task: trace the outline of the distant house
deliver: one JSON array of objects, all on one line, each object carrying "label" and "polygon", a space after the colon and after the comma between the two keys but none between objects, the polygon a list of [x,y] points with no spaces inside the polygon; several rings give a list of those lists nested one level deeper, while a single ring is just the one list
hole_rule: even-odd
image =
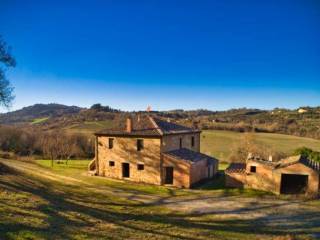
[{"label": "distant house", "polygon": [[116,128],[102,131],[96,133],[96,155],[95,160],[89,165],[89,170],[94,170],[96,175],[118,179],[122,179],[159,185],[169,185],[188,188],[201,180],[211,178],[217,173],[218,167],[218,160],[204,154],[200,153],[200,135],[201,131],[176,124],[157,118],[149,116],[137,116],[132,118],[128,118],[124,121],[120,122]]},{"label": "distant house", "polygon": [[298,113],[304,113],[308,112],[308,110],[303,108],[299,108],[301,109],[298,109]]},{"label": "distant house", "polygon": [[299,194],[303,193],[316,194],[319,192],[319,179],[320,167],[319,163],[307,159],[301,156],[294,156],[275,162],[255,157],[249,157],[245,164],[233,163],[225,170],[226,178],[226,185],[230,187],[245,187],[268,191],[278,194]]}]

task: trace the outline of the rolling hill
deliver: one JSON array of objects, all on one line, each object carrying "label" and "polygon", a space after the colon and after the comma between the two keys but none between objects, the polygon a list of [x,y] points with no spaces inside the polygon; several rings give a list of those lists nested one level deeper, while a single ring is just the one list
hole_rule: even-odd
[{"label": "rolling hill", "polygon": [[38,123],[42,122],[47,119],[70,115],[71,114],[76,114],[80,112],[82,108],[75,106],[68,106],[60,104],[56,104],[52,103],[53,104],[36,104],[31,106],[25,107],[19,110],[14,111],[2,114],[0,114],[0,124],[9,124],[22,123],[31,122]]}]

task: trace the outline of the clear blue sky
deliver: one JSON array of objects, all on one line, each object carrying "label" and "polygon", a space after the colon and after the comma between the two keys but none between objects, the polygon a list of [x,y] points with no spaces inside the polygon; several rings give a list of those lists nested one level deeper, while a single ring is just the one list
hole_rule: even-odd
[{"label": "clear blue sky", "polygon": [[181,108],[188,109],[206,108],[216,110],[238,107],[253,107],[267,109],[278,107],[294,108],[305,105],[320,106],[320,1],[310,0],[223,1],[219,0],[203,1],[156,1],[152,0],[140,1],[93,1],[29,1],[0,0],[0,33],[12,47],[18,66],[7,74],[14,85],[16,97],[12,110],[36,103],[48,103],[53,102],[88,107],[97,102],[126,110],[144,110],[149,105],[156,110]]}]

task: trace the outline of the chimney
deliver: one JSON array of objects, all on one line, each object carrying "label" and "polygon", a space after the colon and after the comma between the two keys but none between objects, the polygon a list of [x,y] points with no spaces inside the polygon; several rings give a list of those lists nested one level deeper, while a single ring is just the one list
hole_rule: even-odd
[{"label": "chimney", "polygon": [[129,133],[133,132],[132,131],[132,120],[129,116],[126,121],[126,131]]},{"label": "chimney", "polygon": [[192,124],[194,129],[199,129],[199,122],[197,121],[193,121],[193,123]]}]

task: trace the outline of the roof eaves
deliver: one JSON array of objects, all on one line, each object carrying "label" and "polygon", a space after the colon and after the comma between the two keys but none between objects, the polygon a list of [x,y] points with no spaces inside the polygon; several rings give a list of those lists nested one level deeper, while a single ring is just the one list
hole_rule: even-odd
[{"label": "roof eaves", "polygon": [[161,136],[165,135],[164,134],[162,130],[160,128],[156,123],[152,117],[150,116],[149,115],[149,119],[154,126],[157,131],[158,131]]},{"label": "roof eaves", "polygon": [[141,138],[160,138],[161,136],[157,134],[132,134],[126,133],[128,134],[124,133],[94,133],[95,136],[102,136],[119,137],[124,137]]}]

